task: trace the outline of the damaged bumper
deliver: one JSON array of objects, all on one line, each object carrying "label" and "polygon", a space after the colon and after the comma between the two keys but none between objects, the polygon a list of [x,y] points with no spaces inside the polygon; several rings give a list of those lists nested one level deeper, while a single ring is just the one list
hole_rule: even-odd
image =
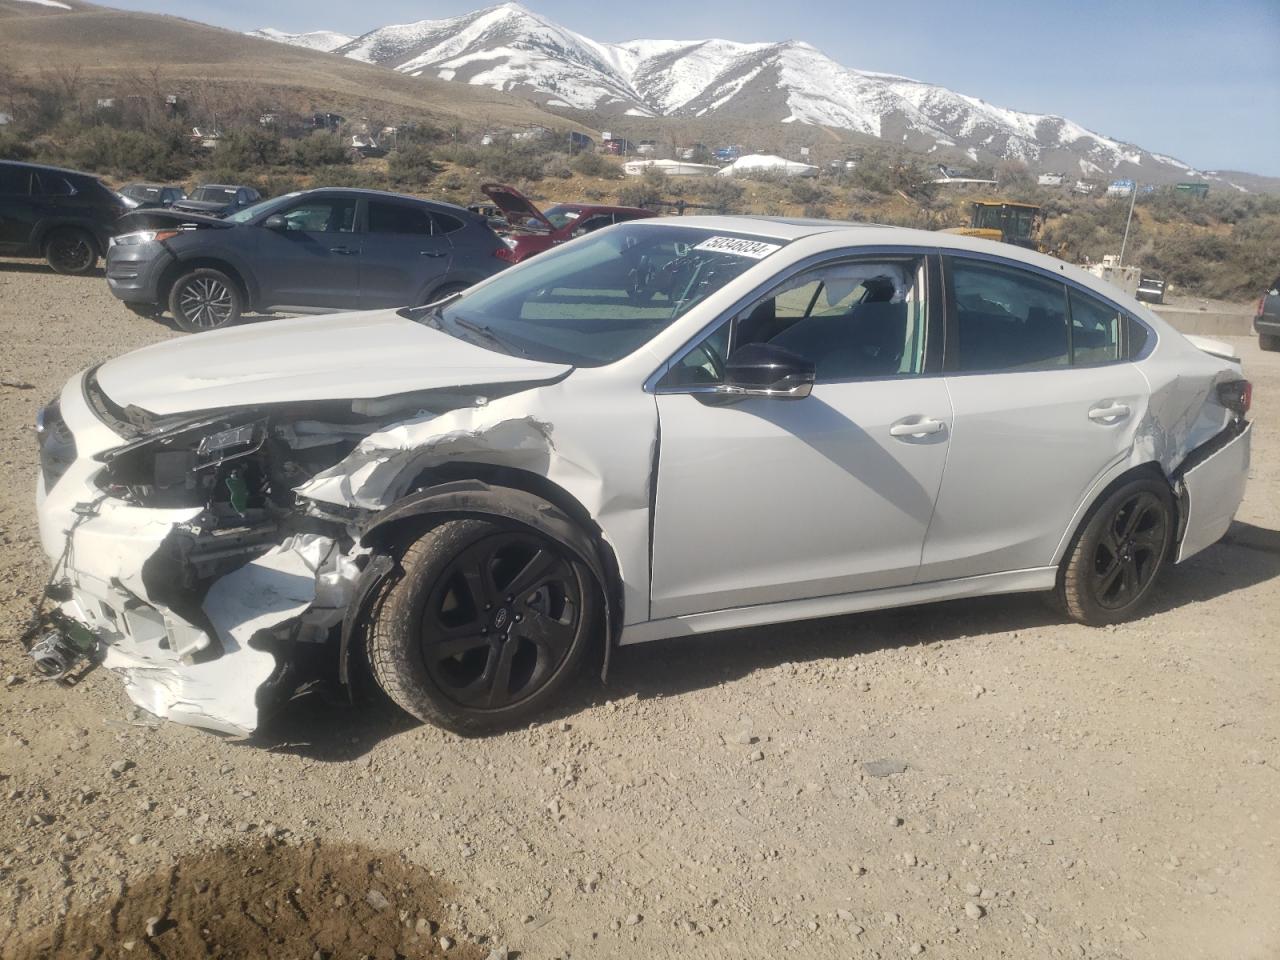
[{"label": "damaged bumper", "polygon": [[173,537],[200,514],[200,508],[160,509],[137,506],[105,496],[93,482],[100,466],[92,455],[121,445],[125,439],[107,428],[90,410],[81,391],[81,378],[74,378],[59,400],[61,416],[79,454],[60,476],[44,471],[38,482],[37,501],[41,542],[54,567],[54,581],[59,584],[59,613],[92,631],[105,666],[123,675],[130,698],[143,709],[164,718],[240,736],[256,728],[264,685],[288,665],[277,654],[283,645],[324,639],[329,627],[340,620],[358,571],[354,558],[341,554],[334,539],[316,534],[296,534],[273,546],[252,548],[250,560],[209,584],[202,597],[172,590]]}]

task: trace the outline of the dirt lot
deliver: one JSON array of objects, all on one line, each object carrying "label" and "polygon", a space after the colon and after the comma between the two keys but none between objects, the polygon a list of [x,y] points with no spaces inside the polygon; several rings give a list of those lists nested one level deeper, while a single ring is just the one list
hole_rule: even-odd
[{"label": "dirt lot", "polygon": [[[905,957],[1276,958],[1280,948],[1280,675],[1275,642],[1280,635],[1280,358],[1239,340],[1255,390],[1255,463],[1247,501],[1228,539],[1170,573],[1148,618],[1109,631],[1064,624],[1034,597],[966,601],[625,649],[608,687],[586,677],[562,710],[529,730],[465,741],[386,712],[304,695],[249,744],[137,715],[116,678],[99,669],[72,690],[32,679],[16,642],[46,573],[32,522],[34,451],[29,426],[37,409],[78,368],[172,333],[119,308],[100,279],[57,278],[38,266],[0,265],[0,679],[0,760],[0,956],[400,956],[645,957]],[[905,771],[877,777],[865,764],[886,759]]]}]

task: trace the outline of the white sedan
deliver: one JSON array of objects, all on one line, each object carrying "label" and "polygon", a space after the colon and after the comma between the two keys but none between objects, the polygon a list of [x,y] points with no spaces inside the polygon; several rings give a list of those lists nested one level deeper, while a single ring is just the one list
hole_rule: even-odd
[{"label": "white sedan", "polygon": [[1109,625],[1137,614],[1165,564],[1183,560],[1222,537],[1242,499],[1249,458],[1249,386],[1229,346],[1182,337],[1142,304],[1077,268],[1012,246],[945,234],[828,222],[695,217],[634,222],[591,234],[432,306],[263,323],[159,343],[78,374],[42,415],[39,509],[43,547],[53,562],[53,626],[36,651],[55,673],[89,644],[124,676],[131,697],[151,713],[238,734],[255,729],[261,711],[320,669],[342,678],[365,668],[411,714],[460,732],[519,723],[557,696],[593,649],[654,639],[985,594],[1046,591],[1072,619]]}]

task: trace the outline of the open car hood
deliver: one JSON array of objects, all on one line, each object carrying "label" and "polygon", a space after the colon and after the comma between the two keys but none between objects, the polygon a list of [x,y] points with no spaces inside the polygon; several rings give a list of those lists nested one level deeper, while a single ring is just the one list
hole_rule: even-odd
[{"label": "open car hood", "polygon": [[517,189],[506,184],[487,183],[480,186],[481,191],[499,207],[508,223],[515,227],[532,228],[541,232],[549,232],[555,229],[551,223],[533,203]]},{"label": "open car hood", "polygon": [[212,227],[230,229],[236,225],[220,218],[171,208],[140,208],[124,214],[118,221],[121,231],[163,228],[188,225],[199,227]]},{"label": "open car hood", "polygon": [[97,372],[98,385],[110,400],[122,407],[135,406],[158,416],[266,404],[383,398],[418,391],[506,384],[550,382],[566,374],[572,367],[507,355],[457,338],[388,310],[271,321],[192,335],[151,345],[105,363]]}]

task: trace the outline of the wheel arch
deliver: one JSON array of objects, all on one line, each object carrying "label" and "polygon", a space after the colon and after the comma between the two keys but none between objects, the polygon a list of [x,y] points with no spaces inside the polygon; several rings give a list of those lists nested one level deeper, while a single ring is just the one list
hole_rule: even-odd
[{"label": "wheel arch", "polygon": [[228,260],[214,256],[199,256],[182,259],[176,259],[166,267],[157,284],[156,294],[158,302],[163,308],[167,305],[173,286],[183,275],[198,269],[214,269],[226,274],[237,286],[245,302],[246,310],[256,303],[256,291],[251,287],[249,279],[244,271]]},{"label": "wheel arch", "polygon": [[513,468],[477,463],[451,463],[422,472],[409,487],[410,492],[374,516],[359,532],[359,543],[374,551],[345,614],[340,635],[339,676],[349,686],[353,642],[365,629],[380,587],[389,579],[400,575],[399,558],[408,545],[427,531],[452,519],[481,518],[528,527],[562,545],[584,561],[600,589],[604,618],[602,679],[607,678],[609,662],[624,621],[622,580],[617,556],[588,512],[568,491],[539,475]]},{"label": "wheel arch", "polygon": [[92,241],[96,253],[98,257],[104,256],[106,251],[99,233],[94,224],[86,220],[70,219],[39,221],[32,232],[31,245],[40,255],[44,255],[47,241],[51,235],[60,230],[67,229],[74,229],[88,234]]},{"label": "wheel arch", "polygon": [[1181,519],[1184,512],[1176,486],[1159,462],[1149,459],[1141,463],[1119,467],[1119,473],[1112,472],[1099,478],[1074,515],[1055,552],[1052,565],[1058,568],[1058,578],[1060,583],[1063,573],[1064,562],[1101,504],[1119,487],[1140,477],[1149,477],[1163,482],[1169,490],[1173,508],[1175,536],[1171,539],[1170,550],[1174,552],[1181,538]]}]

